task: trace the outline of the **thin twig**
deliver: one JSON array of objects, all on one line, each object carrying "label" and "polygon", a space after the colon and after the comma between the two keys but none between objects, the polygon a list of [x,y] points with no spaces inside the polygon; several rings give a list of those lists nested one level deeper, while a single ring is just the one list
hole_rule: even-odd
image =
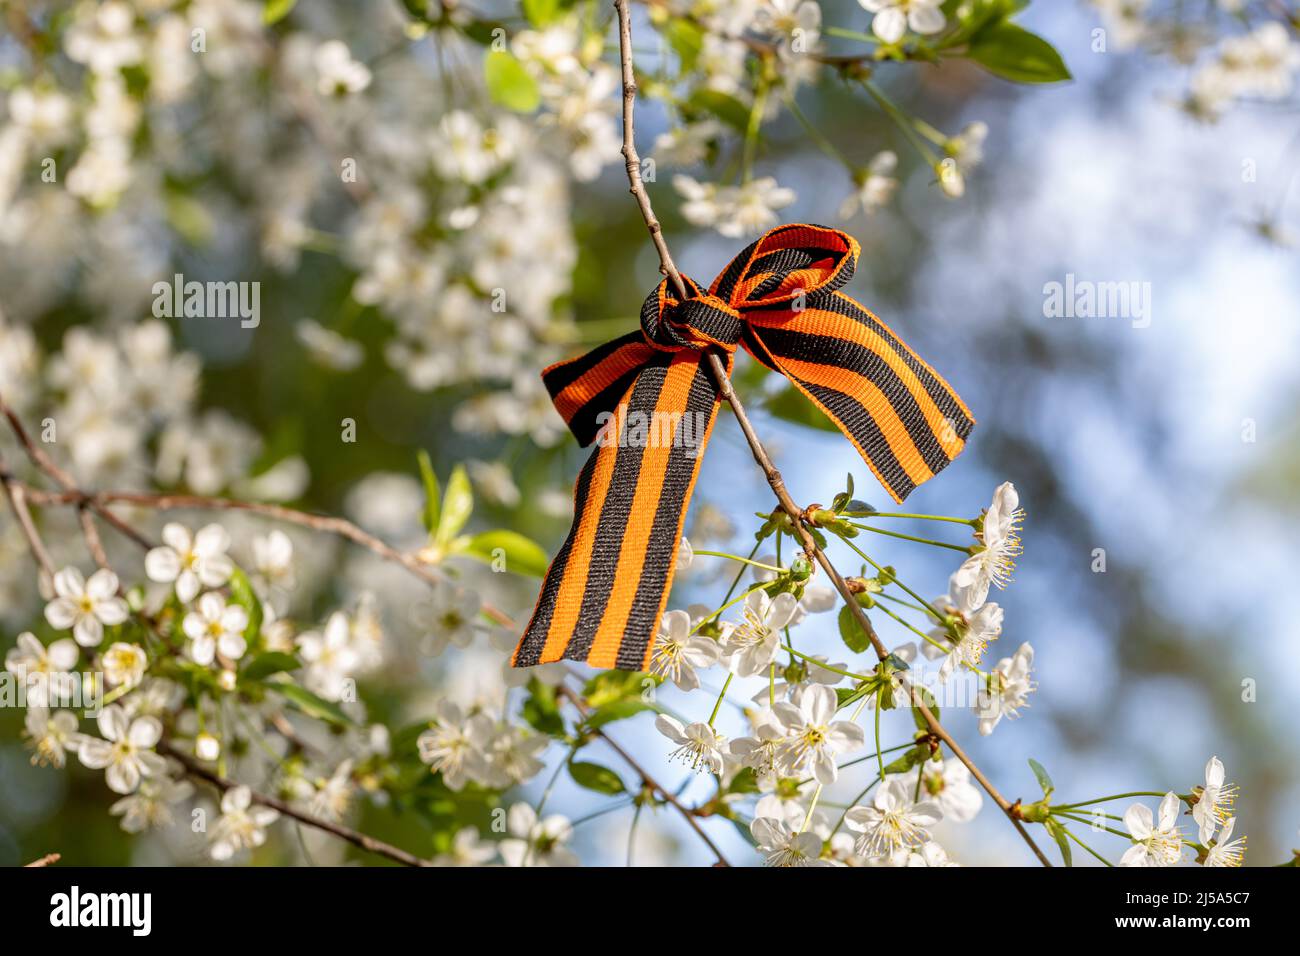
[{"label": "thin twig", "polygon": [[[694,812],[679,801],[673,792],[664,787],[644,769],[632,755],[599,728],[595,728],[592,733],[609,745],[631,770],[639,776],[644,787],[652,792],[657,792],[672,806],[676,809],[715,856],[717,861],[716,866],[727,867],[731,866],[721,851],[703,828]],[[591,710],[586,701],[580,696],[562,684],[557,687],[557,695],[568,699],[585,718]]]},{"label": "thin twig", "polygon": [[0,457],[0,482],[4,488],[7,499],[36,563],[44,585],[52,586],[54,571],[53,565],[47,550],[36,528],[27,505],[28,488],[13,475]]},{"label": "thin twig", "polygon": [[[275,810],[285,816],[343,840],[371,853],[382,856],[401,864],[414,867],[431,866],[430,862],[385,842],[340,824],[313,816],[277,798],[250,790],[252,802]],[[211,784],[223,793],[240,785],[204,767],[192,757],[164,741],[158,745],[158,751],[176,760],[184,767],[187,774]]]},{"label": "thin twig", "polygon": [[[869,638],[878,657],[883,661],[889,655],[865,613],[843,579],[803,523],[803,510],[793,500],[779,471],[764,448],[731,384],[722,360],[715,351],[709,351],[707,359],[723,399],[730,405],[755,458],[805,550],[826,573]],[[684,299],[688,293],[669,251],[640,174],[640,161],[634,142],[634,103],[637,90],[632,59],[631,29],[628,0],[614,0],[618,16],[623,87],[624,155],[631,193],[635,197],[660,258],[661,272],[671,278]],[[1004,813],[1044,866],[1052,866],[1016,816],[1015,806],[1003,796],[944,728],[918,695],[913,694],[914,703],[933,733],[946,744],[957,759],[963,763]]]},{"label": "thin twig", "polygon": [[[157,511],[186,510],[216,510],[248,512],[276,521],[339,536],[369,550],[383,559],[395,562],[426,583],[434,585],[446,580],[441,574],[422,562],[414,555],[397,549],[342,517],[315,514],[275,504],[187,494],[164,494],[118,491],[88,492],[72,489],[60,493],[30,492],[31,501],[41,505],[76,505],[104,513],[110,504],[125,504]],[[495,622],[506,627],[513,627],[513,619],[491,604],[483,604],[483,612]]]},{"label": "thin twig", "polygon": [[[38,445],[33,441],[16,412],[0,397],[0,411],[8,421],[13,432],[33,464],[66,491],[82,494],[72,476],[64,470]],[[86,503],[109,524],[142,547],[150,547],[150,541],[107,509],[88,500]]]},{"label": "thin twig", "polygon": [[93,559],[100,568],[109,569],[109,562],[97,529],[95,525],[93,516],[86,506],[79,506],[78,515],[87,547]]},{"label": "thin twig", "polygon": [[[15,492],[22,498],[40,506],[74,505],[82,510],[81,523],[92,555],[102,567],[106,562],[102,546],[86,511],[91,511],[143,548],[152,547],[152,542],[111,510],[110,504],[124,504],[158,511],[181,510],[235,510],[248,512],[273,520],[339,536],[369,550],[380,557],[398,564],[427,584],[435,585],[444,580],[443,576],[412,554],[400,551],[345,518],[315,514],[274,504],[196,495],[117,491],[90,492],[80,488],[74,478],[57,464],[31,437],[17,414],[0,395],[0,410],[31,462],[63,490],[54,492],[32,488],[20,482],[0,465],[0,474],[12,503]],[[482,612],[497,624],[508,628],[514,626],[512,619],[500,609],[485,603]]]},{"label": "thin twig", "polygon": [[[143,547],[149,547],[149,540],[107,508],[109,499],[148,505],[148,499],[156,499],[158,508],[202,506],[182,495],[169,502],[166,497],[123,493],[118,499],[101,497],[80,489],[71,475],[62,469],[33,441],[15,412],[0,398],[0,411],[33,464],[64,490],[55,494],[30,487],[15,477],[0,458],[0,482],[44,578],[53,579],[53,565],[27,508],[27,500],[76,506],[86,546],[99,567],[110,567],[92,512],[99,515]],[[274,797],[251,791],[253,801],[375,854],[409,866],[424,866],[432,864],[394,846],[345,826],[311,816]],[[330,519],[271,506],[256,506],[252,508],[274,517],[351,537],[379,554],[406,565],[403,554],[341,519]],[[208,782],[224,792],[237,784],[205,768],[194,759],[164,742],[157,748],[177,760],[189,775]],[[243,504],[216,499],[205,502],[207,507],[237,507]],[[30,865],[44,865],[59,858],[56,854]],[[438,580],[417,565],[422,577]],[[140,615],[150,627],[157,627],[149,617]],[[497,612],[509,624],[509,618]]]},{"label": "thin twig", "polygon": [[43,868],[57,863],[61,858],[61,854],[57,853],[50,853],[25,865],[25,868]]}]

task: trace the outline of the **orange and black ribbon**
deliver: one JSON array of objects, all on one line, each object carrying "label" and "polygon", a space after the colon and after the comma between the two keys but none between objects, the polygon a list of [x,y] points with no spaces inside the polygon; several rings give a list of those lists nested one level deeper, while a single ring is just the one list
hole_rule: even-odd
[{"label": "orange and black ribbon", "polygon": [[646,670],[673,575],[687,508],[721,398],[704,355],[716,350],[730,375],[737,344],[767,367],[785,375],[844,431],[895,501],[901,502],[912,490],[947,466],[960,452],[975,420],[955,392],[878,318],[840,290],[854,273],[860,246],[848,234],[820,226],[799,224],[774,228],[734,258],[706,292],[683,275],[689,295],[683,301],[667,279],[644,301],[640,329],[541,373],[556,406],[581,445],[598,444],[576,481],[574,525],[551,565],[531,620],[511,660],[518,667],[566,659],[581,660],[597,667]]}]

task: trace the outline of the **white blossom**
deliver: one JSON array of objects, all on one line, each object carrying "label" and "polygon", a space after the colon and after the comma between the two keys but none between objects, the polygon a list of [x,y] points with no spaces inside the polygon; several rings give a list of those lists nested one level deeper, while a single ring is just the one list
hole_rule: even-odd
[{"label": "white blossom", "polygon": [[206,666],[211,664],[217,654],[231,661],[240,659],[248,649],[244,633],[249,624],[248,612],[243,606],[234,604],[228,605],[217,592],[208,592],[201,596],[194,610],[186,614],[182,622],[182,629],[189,641],[186,648],[187,655],[196,663]]},{"label": "white blossom", "polygon": [[189,798],[193,793],[193,785],[187,780],[173,780],[167,777],[153,777],[143,779],[138,790],[117,800],[110,808],[110,814],[121,817],[121,827],[125,832],[133,834],[170,827],[174,823],[173,806]]},{"label": "white blossom", "polygon": [[101,657],[101,665],[108,685],[116,687],[123,686],[132,687],[140,683],[148,666],[148,656],[140,645],[123,642],[115,642],[104,651]]},{"label": "white blossom", "polygon": [[1199,828],[1199,836],[1201,844],[1208,844],[1218,827],[1223,825],[1232,815],[1231,811],[1235,802],[1237,790],[1236,785],[1225,785],[1225,769],[1223,763],[1216,756],[1212,756],[1205,766],[1205,783],[1196,794],[1197,801],[1192,810],[1193,817]]},{"label": "white blossom", "polygon": [[329,618],[321,631],[309,631],[298,636],[296,643],[299,653],[306,665],[304,684],[326,699],[336,701],[342,699],[348,681],[358,668],[360,660],[352,639],[352,628],[345,613],[337,610]]},{"label": "white blossom", "polygon": [[840,205],[839,214],[842,219],[850,218],[858,211],[869,214],[889,204],[900,182],[894,177],[899,158],[893,151],[885,150],[876,154],[856,179],[854,192]]},{"label": "white blossom", "polygon": [[59,769],[64,766],[67,753],[78,749],[84,737],[78,730],[78,722],[75,714],[68,710],[57,710],[52,713],[44,707],[32,705],[27,708],[24,720],[24,732],[33,750],[32,764],[40,766],[49,765]]},{"label": "white blossom", "polygon": [[313,60],[318,75],[317,88],[321,96],[342,95],[359,92],[367,88],[371,81],[371,72],[366,66],[353,58],[346,44],[337,40],[331,40],[320,45],[314,53]]},{"label": "white blossom", "polygon": [[241,850],[261,847],[266,841],[266,829],[279,819],[279,812],[269,807],[253,804],[250,787],[240,785],[230,788],[223,794],[220,805],[221,815],[212,828],[209,854],[214,861],[223,862],[230,860]]},{"label": "white blossom", "polygon": [[670,755],[670,759],[677,760],[698,772],[720,773],[723,766],[722,748],[725,740],[710,726],[703,722],[693,722],[686,726],[670,715],[659,714],[655,722],[656,729],[678,746]]},{"label": "white blossom", "polygon": [[695,668],[707,668],[718,661],[721,650],[717,641],[708,636],[691,633],[692,623],[688,612],[681,610],[670,610],[663,615],[651,659],[649,672],[670,680],[683,690],[693,690],[699,686],[699,679]]},{"label": "white blossom", "polygon": [[434,586],[429,603],[417,608],[417,623],[429,631],[421,649],[433,657],[444,652],[449,645],[461,648],[469,647],[477,633],[476,622],[483,602],[476,592],[443,581]]},{"label": "white blossom", "polygon": [[930,800],[915,802],[913,792],[904,779],[891,777],[876,790],[871,806],[854,806],[845,812],[845,826],[859,834],[855,848],[858,854],[865,857],[878,857],[887,856],[901,849],[915,849],[930,841],[928,828],[939,822],[942,816],[939,806]]},{"label": "white blossom", "polygon": [[6,655],[4,663],[6,670],[15,675],[24,687],[27,707],[43,708],[64,701],[73,694],[79,679],[73,672],[80,653],[76,643],[69,639],[56,640],[46,647],[30,632],[23,632],[17,638],[14,647]]},{"label": "white blossom", "polygon": [[738,676],[747,677],[760,673],[771,664],[780,646],[782,629],[787,626],[796,609],[797,601],[788,591],[771,598],[762,588],[748,594],[743,606],[743,621],[724,629],[720,642],[726,667]]},{"label": "white blossom", "polygon": [[96,647],[103,641],[103,627],[122,624],[130,613],[125,600],[117,596],[119,578],[109,569],[99,569],[87,581],[76,567],[67,567],[57,573],[53,580],[56,597],[45,607],[45,618],[52,627],[61,630],[71,628],[76,642],[85,647]]},{"label": "white blossom", "polygon": [[230,579],[235,567],[226,553],[230,546],[229,533],[219,524],[208,524],[192,536],[189,530],[179,523],[168,522],[162,530],[163,545],[149,550],[145,560],[145,571],[150,580],[162,583],[174,583],[177,599],[184,604],[191,602],[202,587],[217,588],[224,586]]},{"label": "white blossom", "polygon": [[573,829],[568,819],[560,815],[553,815],[540,819],[532,806],[521,802],[513,805],[507,813],[507,825],[510,836],[497,845],[506,866],[517,867],[570,867],[578,865],[578,858],[566,844],[572,837]]},{"label": "white blossom", "polygon": [[143,778],[159,776],[166,773],[166,761],[152,750],[161,738],[162,726],[156,718],[143,716],[130,720],[120,705],[110,704],[103,709],[97,719],[97,725],[103,739],[87,736],[79,742],[78,755],[82,764],[91,769],[105,769],[107,786],[116,793],[125,794],[134,793]]},{"label": "white blossom", "polygon": [[1204,865],[1210,867],[1239,867],[1243,864],[1246,845],[1246,837],[1231,838],[1236,822],[1236,816],[1228,816],[1222,823],[1214,843],[1205,854]]},{"label": "white blossom", "polygon": [[992,502],[984,514],[976,553],[964,561],[952,578],[955,588],[969,589],[968,602],[970,608],[977,608],[984,604],[991,584],[1005,589],[1015,565],[1015,559],[1021,552],[1019,529],[1024,513],[1019,508],[1019,497],[1012,483],[1006,481],[996,489]]},{"label": "white blossom", "polygon": [[860,5],[869,12],[873,13],[872,30],[885,43],[898,43],[909,28],[917,34],[928,35],[940,32],[947,23],[941,9],[942,0],[859,0]]},{"label": "white blossom", "polygon": [[772,709],[784,728],[785,736],[779,751],[782,772],[788,776],[796,776],[810,770],[813,777],[821,784],[834,784],[838,774],[835,757],[863,746],[865,739],[863,728],[853,722],[834,719],[838,706],[837,696],[833,688],[816,684],[800,689],[794,702],[777,702]]},{"label": "white blossom", "polygon": [[983,794],[973,781],[969,769],[960,761],[953,759],[926,760],[916,770],[921,779],[921,793],[939,806],[944,819],[960,823],[968,822],[977,815],[983,804]]},{"label": "white blossom", "polygon": [[451,840],[448,851],[435,857],[433,863],[438,866],[449,867],[476,867],[488,863],[497,856],[497,848],[493,843],[481,841],[477,828],[470,826],[465,826],[458,830]]},{"label": "white blossom", "polygon": [[1169,792],[1164,797],[1159,806],[1158,822],[1150,808],[1143,804],[1132,804],[1124,814],[1124,822],[1134,841],[1121,858],[1119,865],[1126,867],[1158,867],[1171,866],[1179,862],[1182,856],[1183,836],[1177,824],[1181,803],[1176,794]]},{"label": "white blossom", "polygon": [[481,713],[467,717],[457,705],[449,701],[441,701],[437,707],[430,728],[420,734],[417,743],[420,760],[441,774],[449,790],[460,791],[470,780],[485,781],[490,772],[487,750],[493,739],[493,727],[491,719]]},{"label": "white blossom", "polygon": [[979,721],[979,732],[987,737],[1004,717],[1015,720],[1020,709],[1025,706],[1029,694],[1035,690],[1037,685],[1030,677],[1033,660],[1033,648],[1027,643],[1022,643],[1013,656],[1001,659],[989,674],[985,687],[981,689],[975,705]]},{"label": "white blossom", "polygon": [[750,830],[759,851],[764,854],[766,865],[776,867],[834,866],[833,861],[820,859],[822,840],[816,834],[808,832],[797,833],[782,818],[756,817],[751,824]]}]

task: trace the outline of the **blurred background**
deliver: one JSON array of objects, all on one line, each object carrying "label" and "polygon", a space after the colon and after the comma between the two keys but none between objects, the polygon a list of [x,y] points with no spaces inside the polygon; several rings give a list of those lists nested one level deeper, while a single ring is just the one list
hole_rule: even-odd
[{"label": "blurred background", "polygon": [[[899,155],[897,191],[885,209],[841,220],[840,205],[853,188],[843,168],[787,113],[765,125],[755,168],[796,193],[779,218],[843,227],[863,244],[851,294],[882,318],[954,385],[980,421],[963,457],[908,500],[909,511],[972,516],[998,483],[1014,481],[1027,514],[1015,582],[1000,597],[1007,623],[990,661],[1032,642],[1038,687],[1022,717],[980,738],[973,714],[946,712],[944,721],[1008,797],[1038,798],[1030,756],[1050,770],[1062,801],[1141,789],[1189,791],[1215,754],[1241,789],[1236,807],[1254,865],[1283,862],[1300,843],[1300,742],[1291,723],[1300,683],[1289,604],[1295,572],[1300,445],[1296,421],[1300,270],[1285,233],[1298,222],[1294,191],[1300,117],[1293,101],[1241,102],[1210,123],[1182,108],[1197,45],[1168,33],[1128,39],[1103,4],[1034,2],[1017,20],[1059,49],[1073,82],[1016,86],[961,60],[881,68],[876,79],[897,105],[942,131],[987,123],[982,159],[958,200],[945,197],[905,136],[861,91],[828,75],[797,90],[805,117],[859,167],[883,149]],[[256,74],[238,60],[177,101],[169,122],[151,121],[134,179],[113,207],[77,211],[11,191],[0,297],[7,329],[29,329],[40,356],[66,355],[68,330],[90,328],[106,335],[149,318],[151,283],[176,273],[261,281],[260,327],[169,318],[175,348],[198,356],[203,368],[182,431],[239,422],[227,445],[246,461],[211,490],[230,491],[290,461],[267,496],[319,512],[344,513],[410,547],[422,539],[416,451],[425,448],[443,476],[454,462],[472,462],[478,525],[522,530],[553,553],[568,527],[567,496],[585,453],[557,429],[533,380],[543,364],[629,330],[658,267],[617,159],[604,156],[593,179],[572,174],[541,123],[526,212],[483,198],[477,185],[453,194],[410,167],[454,104],[478,110],[473,46],[403,40],[410,19],[398,4],[305,4],[278,26],[277,66]],[[83,864],[186,861],[181,841],[123,835],[97,773],[33,768],[20,741],[21,711],[0,708],[0,865],[59,850]],[[487,261],[466,236],[491,217],[502,221],[493,238],[518,244],[508,281],[548,286],[495,368],[455,369],[465,343],[490,339],[495,316],[479,304],[453,316],[394,303],[445,289],[452,260]],[[796,500],[828,501],[852,471],[859,496],[883,509],[888,500],[844,439],[766,411],[760,397],[776,389],[743,358],[737,381]],[[773,502],[733,419],[724,408],[704,463],[687,530],[695,545],[748,553],[756,520]],[[363,681],[363,695],[378,716],[418,715],[438,699],[503,693],[497,666],[508,651],[484,640],[434,659],[407,653]],[[420,626],[407,611],[420,588],[365,556],[305,539],[291,614],[307,620],[362,590],[378,594],[386,628],[416,643]],[[342,37],[375,76],[364,101],[325,105],[314,119],[285,113],[294,98],[294,39]],[[686,224],[666,167],[648,187],[680,268],[708,282],[745,242]],[[1068,278],[1139,283],[1150,290],[1148,317],[1049,315],[1044,287]],[[970,865],[1033,862],[1006,822],[988,803],[974,822],[936,831],[952,858]],[[5,649],[39,611],[28,558],[8,512],[0,514]],[[449,214],[476,206],[476,226],[429,231],[415,245],[449,264],[432,277],[376,253],[422,204]],[[636,862],[698,864],[712,859],[675,816],[663,810],[636,831]],[[934,550],[889,540],[872,551],[922,589],[940,595],[955,563]],[[645,713],[609,730],[670,787],[687,779]],[[623,863],[631,807],[579,827],[575,842],[587,862]],[[345,158],[355,143],[372,150],[356,206],[308,136],[313,126]],[[733,570],[702,557],[674,591],[672,606],[717,599]],[[527,616],[537,582],[463,572],[519,620]],[[260,5],[224,7],[208,56],[228,54],[243,31],[262,33]],[[85,469],[90,484],[195,486],[193,472],[171,481],[101,458]],[[368,807],[361,822],[403,846],[429,840],[421,822]],[[0,61],[10,91],[34,67],[10,8]],[[682,120],[652,98],[637,113],[642,153]],[[802,625],[800,647],[846,660],[831,614]],[[573,819],[601,808],[602,799],[561,777],[550,804]],[[824,20],[865,31],[870,18],[855,4],[823,2]],[[0,360],[0,385],[13,403],[23,368],[13,338]],[[848,801],[871,777],[870,764],[844,774],[827,801]],[[723,821],[708,824],[725,851],[746,859],[742,835]],[[63,399],[38,386],[23,401],[35,422]],[[666,705],[693,714],[708,697],[663,688]],[[1203,46],[1228,27],[1215,15],[1186,25]],[[886,714],[884,737],[902,740],[911,723],[908,714]],[[726,706],[719,729],[743,733],[740,709]],[[637,10],[648,62],[660,43]],[[292,243],[267,239],[291,220],[302,228]],[[909,636],[886,620],[877,625],[891,646]],[[351,417],[361,439],[341,445],[340,422]],[[710,783],[694,779],[684,794],[707,799]],[[520,791],[535,800],[550,769]],[[28,12],[39,27],[51,13],[35,3]],[[140,440],[158,448],[166,423]],[[453,368],[429,373],[443,349]]]}]

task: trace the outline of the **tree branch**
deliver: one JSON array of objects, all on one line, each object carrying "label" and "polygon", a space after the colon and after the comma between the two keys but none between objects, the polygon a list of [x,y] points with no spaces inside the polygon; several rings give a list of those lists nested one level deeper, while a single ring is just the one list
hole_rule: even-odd
[{"label": "tree branch", "polygon": [[55,571],[47,550],[36,528],[27,505],[28,488],[12,474],[2,458],[0,458],[0,484],[3,484],[6,497],[37,565],[43,584],[42,591],[52,592],[52,584]]},{"label": "tree branch", "polygon": [[[595,728],[592,733],[611,747],[618,755],[640,778],[644,787],[652,792],[657,792],[671,805],[677,810],[715,856],[717,860],[716,866],[729,867],[730,865],[721,851],[705,831],[694,812],[679,801],[673,792],[659,784],[639,763],[632,755],[599,728]],[[590,711],[588,704],[582,697],[562,684],[557,687],[557,695],[568,699],[585,718]]]},{"label": "tree branch", "polygon": [[[432,866],[431,861],[425,860],[383,841],[342,825],[310,815],[277,798],[250,790],[252,802],[276,810],[282,815],[336,837],[367,851],[407,866],[415,867]],[[223,777],[201,765],[198,761],[164,741],[159,744],[158,751],[178,761],[188,775],[211,784],[222,793],[241,785]]]},{"label": "tree branch", "polygon": [[[75,506],[82,511],[81,523],[92,557],[102,566],[106,564],[106,557],[87,510],[95,513],[142,548],[149,549],[154,543],[109,509],[111,504],[124,504],[158,511],[181,510],[227,510],[248,512],[273,520],[339,536],[369,550],[381,558],[398,564],[427,584],[435,585],[446,579],[413,555],[400,551],[353,523],[340,517],[320,515],[274,504],[196,495],[117,491],[92,492],[81,489],[71,475],[60,467],[33,441],[19,417],[0,395],[0,411],[33,464],[63,490],[52,492],[30,487],[17,479],[0,464],[0,475],[12,504],[14,493],[19,494],[19,508],[27,501],[40,506]],[[509,628],[516,626],[508,614],[484,602],[482,612],[497,624]]]},{"label": "tree branch", "polygon": [[[710,351],[706,356],[722,397],[731,407],[757,463],[762,470],[780,506],[788,515],[804,549],[826,573],[869,638],[879,659],[884,660],[888,654],[862,607],[858,603],[845,582],[803,523],[803,510],[793,500],[779,471],[764,448],[727,376],[724,364],[716,352]],[[618,16],[623,86],[624,154],[631,193],[635,197],[660,258],[661,272],[672,279],[683,299],[687,292],[673,261],[640,174],[640,160],[635,147],[633,118],[636,87],[632,53],[629,0],[614,0]],[[1038,847],[1015,814],[1014,805],[1003,796],[944,728],[918,695],[912,693],[914,704],[933,732],[968,769],[1008,818],[1042,864],[1050,868],[1051,863]]]}]

